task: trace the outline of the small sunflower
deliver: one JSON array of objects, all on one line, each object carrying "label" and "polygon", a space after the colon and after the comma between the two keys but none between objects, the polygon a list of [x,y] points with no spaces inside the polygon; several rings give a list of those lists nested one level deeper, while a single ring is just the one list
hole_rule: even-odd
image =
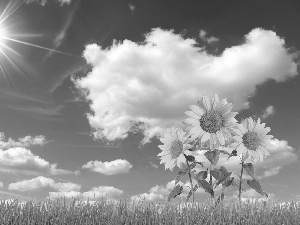
[{"label": "small sunflower", "polygon": [[269,156],[269,152],[268,149],[273,146],[270,141],[274,136],[266,134],[270,131],[270,127],[265,127],[265,123],[260,123],[260,117],[256,122],[251,118],[247,118],[238,125],[238,131],[239,129],[238,135],[234,136],[234,138],[236,141],[235,145],[238,155],[242,154],[244,160],[250,158],[255,163],[262,161],[267,156]]},{"label": "small sunflower", "polygon": [[193,110],[185,112],[185,114],[190,117],[184,120],[184,123],[188,125],[187,131],[193,140],[198,139],[198,137],[201,142],[205,142],[210,139],[210,149],[213,150],[217,148],[221,145],[225,145],[226,141],[232,138],[232,133],[236,130],[237,121],[234,117],[239,113],[235,112],[230,112],[233,106],[231,103],[227,103],[227,99],[222,99],[220,102],[218,95],[214,95],[216,96],[211,100],[207,96],[203,96],[201,101],[197,101],[197,105],[191,105],[189,108]]},{"label": "small sunflower", "polygon": [[157,155],[161,156],[161,160],[160,164],[165,163],[165,169],[169,168],[172,171],[176,164],[180,169],[186,161],[184,154],[187,155],[191,155],[191,151],[185,151],[190,148],[191,148],[190,144],[186,143],[188,142],[188,137],[184,131],[180,128],[175,128],[173,127],[168,129],[163,138],[160,139],[160,141],[165,144],[157,146],[163,151]]}]

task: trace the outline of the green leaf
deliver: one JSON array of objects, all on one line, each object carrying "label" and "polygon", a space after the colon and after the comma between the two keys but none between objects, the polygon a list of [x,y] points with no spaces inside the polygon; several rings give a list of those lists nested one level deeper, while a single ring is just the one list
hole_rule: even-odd
[{"label": "green leaf", "polygon": [[219,150],[219,152],[230,156],[231,154],[228,152],[224,150]]},{"label": "green leaf", "polygon": [[[190,190],[188,195],[187,198],[186,202],[188,202],[190,198],[192,195],[192,190]],[[195,191],[199,188],[198,187],[196,184],[193,189],[195,193]]]},{"label": "green leaf", "polygon": [[217,186],[221,183],[223,182],[231,176],[232,172],[227,172],[226,174],[222,174],[222,175],[218,180],[216,183],[216,187]]},{"label": "green leaf", "polygon": [[230,178],[224,181],[226,182],[222,183],[222,187],[225,188],[230,187],[228,186],[232,185],[233,181],[234,181],[234,177],[232,177]]},{"label": "green leaf", "polygon": [[176,177],[175,181],[175,185],[179,182],[182,177],[188,173],[188,168],[187,168],[183,170],[181,170],[179,171]]},{"label": "green leaf", "polygon": [[205,192],[209,193],[213,198],[214,196],[214,192],[212,186],[205,180],[197,180],[199,187],[202,187],[205,191]]},{"label": "green leaf", "polygon": [[223,166],[222,165],[219,169],[222,173],[223,174],[229,173],[228,172],[228,170]]},{"label": "green leaf", "polygon": [[202,165],[200,166],[204,167],[203,163],[201,162],[197,162],[195,163]]},{"label": "green leaf", "polygon": [[183,190],[183,187],[179,185],[178,185],[176,186],[175,186],[173,190],[171,192],[168,197],[168,202],[173,198],[177,197],[176,196],[181,194]]},{"label": "green leaf", "polygon": [[199,180],[205,180],[207,177],[208,172],[206,171],[200,171],[194,178],[194,179]]},{"label": "green leaf", "polygon": [[254,180],[247,180],[247,184],[253,189],[260,194],[264,196],[265,194],[268,198],[268,196],[262,189],[260,184],[259,183],[256,179],[252,179]]},{"label": "green leaf", "polygon": [[[188,173],[188,166],[185,167],[185,168],[179,171],[175,179],[175,186],[180,180],[180,179]],[[197,164],[197,162],[193,162],[190,166],[190,170],[191,170],[195,168]]]},{"label": "green leaf", "polygon": [[211,169],[210,174],[217,180],[219,180],[220,179],[222,175],[222,171],[220,171],[220,170],[216,168],[212,170]]},{"label": "green leaf", "polygon": [[191,155],[185,155],[184,153],[185,158],[190,162],[194,162],[195,161],[195,157]]},{"label": "green leaf", "polygon": [[243,167],[250,176],[255,179],[254,176],[254,167],[252,163],[246,163],[242,165],[244,166]]},{"label": "green leaf", "polygon": [[212,165],[216,165],[219,159],[220,151],[215,149],[216,150],[210,151],[208,151],[204,154],[209,161],[210,161]]}]

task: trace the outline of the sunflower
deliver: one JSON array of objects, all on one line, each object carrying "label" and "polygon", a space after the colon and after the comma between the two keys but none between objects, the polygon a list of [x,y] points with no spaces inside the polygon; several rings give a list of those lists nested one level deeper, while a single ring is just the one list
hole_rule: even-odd
[{"label": "sunflower", "polygon": [[235,112],[230,112],[233,106],[224,99],[220,101],[218,95],[214,95],[216,96],[211,100],[207,96],[203,96],[201,101],[197,101],[197,105],[191,105],[190,107],[191,111],[184,112],[189,117],[184,120],[184,124],[188,125],[187,130],[192,140],[198,139],[202,142],[209,140],[210,146],[210,150],[213,150],[217,148],[221,145],[225,145],[226,141],[232,139],[232,134],[235,130],[237,125],[237,121],[234,117],[239,113]]},{"label": "sunflower", "polygon": [[161,160],[160,164],[165,163],[165,169],[169,168],[172,171],[176,164],[180,169],[186,161],[184,154],[187,155],[191,155],[191,151],[185,151],[191,147],[188,143],[188,137],[184,131],[180,128],[177,128],[173,127],[168,129],[163,138],[160,139],[160,141],[165,144],[157,146],[163,151],[157,155],[161,156]]},{"label": "sunflower", "polygon": [[239,129],[238,135],[234,136],[235,141],[234,145],[236,148],[238,155],[242,154],[243,158],[243,161],[249,158],[255,163],[262,161],[267,156],[269,156],[269,152],[268,149],[273,146],[270,141],[274,136],[266,134],[270,131],[270,127],[265,127],[265,123],[260,123],[260,117],[256,122],[250,117],[241,122],[238,126],[238,131]]}]

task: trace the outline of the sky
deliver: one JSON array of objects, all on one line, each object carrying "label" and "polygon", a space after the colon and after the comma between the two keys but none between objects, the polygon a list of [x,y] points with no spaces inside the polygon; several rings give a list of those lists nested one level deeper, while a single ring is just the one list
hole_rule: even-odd
[{"label": "sky", "polygon": [[[216,94],[234,105],[232,111],[238,112],[237,121],[250,117],[262,120],[271,130],[273,148],[270,149],[270,156],[255,165],[255,174],[263,189],[270,197],[289,202],[299,194],[300,180],[299,152],[300,142],[300,104],[298,98],[300,94],[299,61],[300,37],[300,2],[296,0],[260,0],[244,1],[236,0],[218,1],[140,0],[40,0],[15,1],[2,0],[0,4],[0,149],[0,199],[13,199],[56,198],[62,196],[89,199],[102,198],[133,200],[143,198],[150,202],[165,202],[174,185],[174,181],[179,169],[166,170],[164,164],[160,164],[159,153],[160,138],[171,125],[183,127],[182,121],[186,118],[184,113],[204,95],[211,98]],[[227,160],[222,155],[217,166],[224,165],[230,172],[241,173],[238,157]],[[200,188],[195,195],[196,201],[203,201],[210,196]],[[242,198],[262,198],[253,190],[247,188]],[[188,191],[188,176],[181,179],[184,186],[183,198],[174,201],[184,201]],[[201,153],[195,152],[196,159],[208,165],[207,159]],[[232,187],[225,192],[228,197],[237,195],[237,187]],[[203,170],[199,164],[198,171]]]}]

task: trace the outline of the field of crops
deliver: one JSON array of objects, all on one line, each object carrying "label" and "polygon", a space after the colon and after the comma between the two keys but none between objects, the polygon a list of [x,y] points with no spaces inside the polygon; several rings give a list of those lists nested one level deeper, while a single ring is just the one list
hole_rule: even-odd
[{"label": "field of crops", "polygon": [[130,202],[121,200],[117,203],[100,200],[92,204],[88,202],[82,202],[75,199],[61,199],[53,201],[48,200],[36,202],[32,201],[23,202],[22,204],[16,200],[12,201],[1,201],[0,208],[0,224],[68,224],[112,224],[136,224],[140,225],[145,224],[204,224],[276,224],[300,224],[300,202],[294,202],[282,204],[273,201],[267,202],[260,202],[251,203],[250,201],[244,202],[222,202],[215,206],[210,200],[203,203],[187,204],[161,204],[147,203],[142,201],[136,202]]}]

